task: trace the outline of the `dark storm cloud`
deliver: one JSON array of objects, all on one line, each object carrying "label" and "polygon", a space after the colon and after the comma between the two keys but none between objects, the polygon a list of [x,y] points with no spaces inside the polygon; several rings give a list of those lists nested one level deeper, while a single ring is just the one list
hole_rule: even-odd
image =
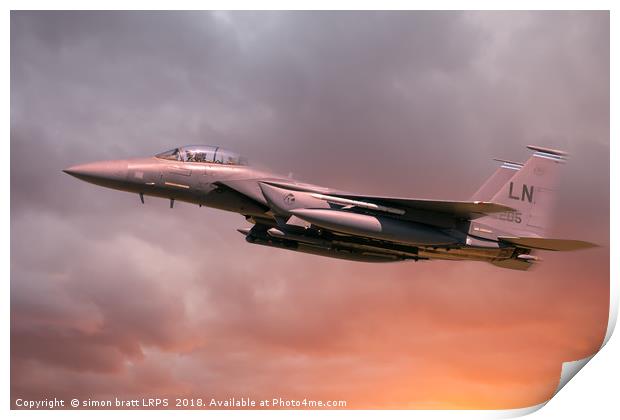
[{"label": "dark storm cloud", "polygon": [[[47,136],[62,132],[62,138],[38,139],[37,148],[50,144],[71,151],[60,163],[105,157],[143,155],[179,143],[202,142],[223,143],[235,147],[284,172],[292,171],[306,178],[328,183],[337,173],[346,188],[357,188],[356,179],[374,165],[386,167],[367,186],[375,192],[389,184],[395,193],[433,195],[435,186],[414,181],[430,171],[441,184],[454,184],[453,191],[474,190],[475,185],[461,184],[434,163],[443,160],[460,172],[473,171],[479,164],[480,145],[498,153],[522,153],[516,145],[540,141],[571,149],[574,143],[608,138],[601,122],[607,120],[608,42],[601,34],[606,25],[596,25],[597,15],[561,13],[517,14],[401,13],[236,13],[129,13],[75,14],[56,12],[37,16],[15,14],[15,31],[23,30],[24,35],[13,37],[12,81],[39,100],[28,104],[28,120],[44,118]],[[13,126],[23,111],[22,95],[12,95]],[[456,159],[446,149],[454,142],[465,144]],[[85,138],[103,145],[105,150],[91,150]],[[34,145],[25,150],[18,148],[13,155],[36,153]],[[30,77],[36,70],[45,71],[46,79]],[[482,167],[478,175],[481,181],[488,169]],[[394,181],[409,178],[413,183]],[[514,144],[508,152],[505,143]]]},{"label": "dark storm cloud", "polygon": [[[442,392],[450,382],[484,406],[494,405],[489,385],[509,404],[539,401],[553,390],[561,360],[586,356],[601,342],[607,311],[608,249],[588,250],[572,260],[550,254],[541,268],[525,275],[476,264],[455,265],[444,263],[367,266],[249,246],[233,229],[245,225],[241,217],[178,203],[172,211],[163,200],[149,199],[143,207],[137,197],[81,183],[60,172],[63,167],[86,161],[149,155],[182,143],[211,143],[242,152],[276,170],[318,183],[370,193],[466,199],[494,169],[490,156],[525,160],[524,144],[539,143],[573,152],[560,198],[557,232],[607,244],[609,213],[609,18],[607,13],[529,12],[228,13],[224,12],[13,12],[11,16],[11,211],[12,393],[45,395],[53,378],[59,392],[86,396],[153,392],[190,394],[198,388],[227,396],[241,392],[292,395],[345,396],[362,405],[429,404],[437,399],[457,405],[468,403]],[[376,396],[376,383],[383,383],[387,394]]]}]

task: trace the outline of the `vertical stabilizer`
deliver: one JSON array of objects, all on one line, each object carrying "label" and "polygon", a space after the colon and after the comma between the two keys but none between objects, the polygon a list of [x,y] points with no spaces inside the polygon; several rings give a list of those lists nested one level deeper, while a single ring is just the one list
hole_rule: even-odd
[{"label": "vertical stabilizer", "polygon": [[516,236],[543,237],[548,229],[555,199],[556,187],[563,164],[567,159],[567,154],[561,151],[535,146],[526,146],[535,152],[518,172],[514,174],[499,190],[492,198],[491,202],[506,205],[516,210],[512,212],[500,213],[475,220],[476,224],[492,227],[495,235],[510,233]]},{"label": "vertical stabilizer", "polygon": [[501,163],[501,164],[493,174],[473,195],[470,200],[473,201],[491,201],[494,196],[507,181],[515,175],[515,173],[523,167],[523,163],[516,162],[500,159],[492,159]]}]

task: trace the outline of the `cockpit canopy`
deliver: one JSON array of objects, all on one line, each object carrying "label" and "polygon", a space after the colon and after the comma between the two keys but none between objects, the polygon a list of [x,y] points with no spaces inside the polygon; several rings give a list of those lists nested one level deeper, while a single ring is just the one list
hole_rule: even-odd
[{"label": "cockpit canopy", "polygon": [[154,155],[158,158],[177,161],[188,162],[193,162],[210,163],[230,165],[248,165],[247,159],[238,154],[221,148],[217,146],[201,145],[186,145]]}]

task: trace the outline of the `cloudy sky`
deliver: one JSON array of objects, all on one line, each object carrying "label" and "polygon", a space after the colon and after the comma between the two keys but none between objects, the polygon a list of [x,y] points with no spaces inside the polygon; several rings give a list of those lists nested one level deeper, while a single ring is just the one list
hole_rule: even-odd
[{"label": "cloudy sky", "polygon": [[[57,396],[61,398],[221,397],[345,399],[352,408],[513,408],[536,404],[549,398],[557,386],[562,362],[588,356],[602,344],[608,313],[609,275],[609,14],[604,12],[384,12],[378,13],[12,12],[11,23],[11,399]],[[85,184],[60,172],[66,166],[96,160],[148,156],[180,144],[216,144],[242,153],[263,166],[308,182],[365,193],[466,200],[496,168],[490,157],[526,160],[526,143],[564,149],[572,153],[560,192],[554,236],[589,240],[602,245],[597,249],[563,254],[544,253],[544,263],[530,272],[516,272],[474,262],[429,262],[376,265],[341,261],[250,245],[234,229],[247,225],[241,216],[179,203],[170,211],[167,201],[151,198],[142,206],[137,196]]]}]

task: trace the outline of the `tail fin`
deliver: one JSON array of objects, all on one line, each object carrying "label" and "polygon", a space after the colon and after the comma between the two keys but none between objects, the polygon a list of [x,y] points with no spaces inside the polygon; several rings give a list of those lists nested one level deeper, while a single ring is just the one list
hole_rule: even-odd
[{"label": "tail fin", "polygon": [[473,195],[470,200],[473,201],[491,201],[494,196],[507,181],[514,176],[516,171],[518,171],[523,167],[523,163],[516,162],[500,159],[492,159],[496,161],[501,162],[501,164],[493,174]]},{"label": "tail fin", "polygon": [[492,198],[492,202],[505,205],[515,209],[515,212],[502,213],[477,219],[476,223],[493,228],[495,236],[544,237],[549,225],[551,213],[555,199],[555,190],[562,164],[567,161],[567,154],[561,151],[534,146],[527,146],[533,153],[524,166],[507,181]]}]

